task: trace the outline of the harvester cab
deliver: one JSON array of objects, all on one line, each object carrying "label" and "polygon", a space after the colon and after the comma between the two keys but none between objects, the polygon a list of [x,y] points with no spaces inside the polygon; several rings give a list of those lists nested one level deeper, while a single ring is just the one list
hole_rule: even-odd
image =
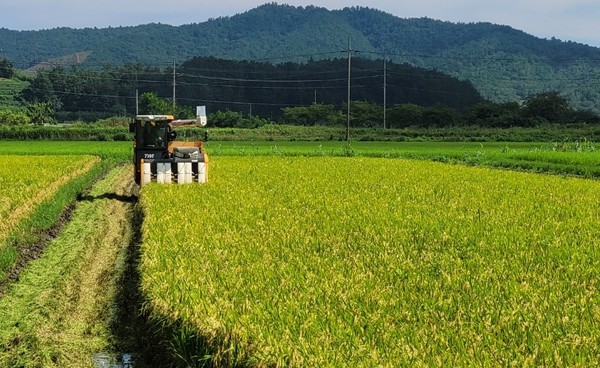
[{"label": "harvester cab", "polygon": [[175,127],[182,126],[206,125],[206,121],[199,117],[195,120],[175,120],[172,115],[137,115],[130,125],[130,132],[134,133],[134,154],[133,161],[135,182],[141,186],[149,182],[168,183],[206,183],[208,178],[208,158],[204,148],[204,141],[177,141]]}]

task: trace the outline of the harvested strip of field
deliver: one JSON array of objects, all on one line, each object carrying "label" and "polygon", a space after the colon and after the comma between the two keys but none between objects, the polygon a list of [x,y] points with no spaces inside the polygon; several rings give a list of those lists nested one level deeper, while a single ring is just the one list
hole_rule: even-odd
[{"label": "harvested strip of field", "polygon": [[42,258],[32,262],[21,275],[19,282],[12,284],[5,296],[0,299],[0,367],[30,366],[93,367],[93,355],[103,351],[110,352],[114,349],[116,341],[112,330],[118,322],[116,299],[119,292],[118,282],[125,267],[125,255],[132,239],[131,221],[133,206],[131,170],[129,166],[113,170],[78,203],[71,220],[63,229],[59,237],[49,244]]},{"label": "harvested strip of field", "polygon": [[600,354],[600,293],[600,182],[425,162],[361,158],[303,158],[217,157],[211,160],[211,182],[202,186],[147,185],[140,198],[145,215],[141,265],[142,286],[155,319],[183,330],[171,344],[186,365],[205,358],[215,365],[354,367],[416,366],[593,365]]},{"label": "harvested strip of field", "polygon": [[40,203],[46,199],[51,197],[65,184],[88,171],[101,160],[94,156],[24,156],[2,155],[0,159],[0,191],[4,194],[0,198],[0,217],[2,221],[0,225],[0,248],[11,229],[30,214],[36,207]]}]

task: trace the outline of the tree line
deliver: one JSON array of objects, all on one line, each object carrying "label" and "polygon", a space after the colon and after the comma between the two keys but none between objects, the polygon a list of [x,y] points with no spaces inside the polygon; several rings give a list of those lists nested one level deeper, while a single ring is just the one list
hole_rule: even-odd
[{"label": "tree line", "polygon": [[[162,98],[172,98],[174,91],[177,104],[185,106],[205,105],[209,111],[230,110],[275,119],[281,116],[283,107],[296,106],[306,106],[316,102],[338,106],[347,101],[348,61],[344,59],[322,60],[303,63],[284,63],[275,65],[264,62],[236,61],[207,57],[197,57],[175,67],[159,68],[136,64],[119,67],[111,66],[95,69],[76,67],[40,71],[21,95],[26,102],[48,102],[63,119],[88,119],[101,118],[105,115],[130,114],[136,111],[135,91],[155,93]],[[462,81],[439,72],[402,64],[364,59],[354,58],[350,69],[352,99],[383,104],[384,78],[387,89],[387,103],[392,104],[409,102],[425,106],[440,104],[456,109],[463,109],[484,99],[468,81]]]},{"label": "tree line", "polygon": [[[392,129],[409,128],[441,128],[474,127],[487,128],[542,127],[550,125],[571,126],[590,124],[600,124],[600,117],[593,112],[579,111],[570,107],[568,101],[557,92],[545,92],[532,95],[522,105],[516,102],[508,103],[495,103],[487,101],[475,104],[461,111],[443,105],[425,106],[408,103],[397,104],[385,109],[377,103],[365,101],[351,101],[350,110],[350,126],[354,128],[388,128]],[[314,103],[307,106],[285,107],[279,122],[291,125],[306,126],[342,127],[348,124],[348,108],[344,103],[340,108],[330,104]],[[226,109],[209,114],[210,126],[226,128],[257,128],[273,122],[268,119]],[[157,114],[165,111],[185,117],[191,117],[193,112],[190,108],[175,106],[151,93],[147,93],[141,96],[142,110],[148,113]]]},{"label": "tree line", "polygon": [[[570,107],[566,99],[556,92],[545,92],[530,96],[523,104],[483,102],[475,104],[463,111],[459,111],[442,105],[422,106],[410,103],[396,104],[384,110],[383,106],[371,102],[361,101],[352,101],[350,111],[350,126],[364,128],[447,128],[476,126],[483,128],[539,127],[551,124],[566,126],[586,124],[600,124],[600,117],[592,112],[578,111]],[[291,125],[340,127],[348,124],[347,107],[337,108],[333,105],[315,103],[309,106],[288,107],[283,109],[281,121]],[[216,113],[210,117],[211,125],[221,127],[252,128],[266,124],[266,121],[258,119],[245,119],[242,114],[230,111]]]},{"label": "tree line", "polygon": [[[18,97],[28,106],[28,112],[11,112],[4,109],[0,114],[0,123],[24,124],[29,122],[48,123],[55,121],[92,121],[113,116],[130,116],[136,113],[170,113],[182,118],[192,117],[195,105],[205,105],[210,113],[211,125],[221,127],[256,127],[272,122],[300,125],[344,126],[347,122],[347,92],[348,60],[340,59],[311,61],[306,63],[284,63],[276,65],[256,62],[223,60],[211,57],[197,57],[181,65],[164,69],[138,64],[119,66],[106,66],[100,69],[77,67],[40,70]],[[489,127],[532,127],[550,123],[561,124],[599,123],[598,116],[592,112],[576,110],[570,106],[566,98],[554,91],[532,94],[524,102],[495,103],[483,99],[469,82],[461,81],[438,72],[379,60],[353,58],[352,63],[350,121],[351,127],[385,127],[389,128],[474,126]],[[12,64],[0,61],[0,73],[12,77]],[[172,102],[173,79],[176,87],[176,102]],[[386,105],[384,110],[384,89]]]}]

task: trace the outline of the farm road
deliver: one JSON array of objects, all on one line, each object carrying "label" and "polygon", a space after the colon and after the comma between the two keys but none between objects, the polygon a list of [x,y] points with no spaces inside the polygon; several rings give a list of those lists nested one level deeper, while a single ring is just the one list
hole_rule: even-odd
[{"label": "farm road", "polygon": [[[139,221],[135,220],[135,186],[131,177],[131,168],[127,166],[114,169],[79,200],[69,223],[65,225],[58,237],[48,244],[42,256],[30,264],[0,300],[0,366],[124,367],[122,353],[135,353],[137,348],[139,297],[137,291],[136,248],[139,237]],[[130,356],[125,354],[125,364]]]}]

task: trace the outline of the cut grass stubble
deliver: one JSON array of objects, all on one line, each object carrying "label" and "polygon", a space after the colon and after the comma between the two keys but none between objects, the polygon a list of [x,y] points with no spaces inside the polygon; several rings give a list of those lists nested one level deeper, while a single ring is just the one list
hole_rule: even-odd
[{"label": "cut grass stubble", "polygon": [[48,245],[43,257],[34,261],[24,270],[18,283],[13,284],[0,301],[0,366],[13,367],[21,366],[26,367],[56,366],[65,367],[93,367],[93,355],[100,352],[111,352],[117,343],[111,330],[111,323],[116,323],[117,313],[115,301],[118,290],[117,281],[123,272],[125,254],[129,245],[132,230],[129,222],[133,204],[112,198],[131,195],[132,185],[129,167],[122,167],[111,171],[106,178],[95,186],[73,212],[72,220],[64,228],[60,235]]}]

